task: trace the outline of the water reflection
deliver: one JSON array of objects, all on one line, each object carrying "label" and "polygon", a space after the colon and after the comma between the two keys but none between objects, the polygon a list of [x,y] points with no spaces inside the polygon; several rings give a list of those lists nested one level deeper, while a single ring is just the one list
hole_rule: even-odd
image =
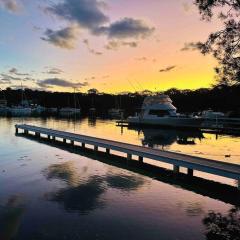
[{"label": "water reflection", "polygon": [[17,236],[18,231],[24,211],[24,205],[22,197],[18,195],[13,195],[8,199],[6,204],[4,206],[0,206],[0,239],[3,240],[8,240],[13,239]]},{"label": "water reflection", "polygon": [[147,128],[141,130],[143,134],[144,138],[143,137],[142,143],[144,146],[153,147],[159,147],[159,146],[163,148],[167,146],[169,146],[176,142],[180,145],[194,145],[196,139],[200,140],[204,138],[203,133],[200,131],[194,130],[190,131],[186,131],[174,129],[151,129]]},{"label": "water reflection", "polygon": [[146,183],[146,180],[138,176],[128,175],[107,175],[105,179],[109,187],[125,191],[132,191],[136,190]]},{"label": "water reflection", "polygon": [[63,205],[66,211],[75,211],[82,215],[88,214],[96,209],[103,208],[106,204],[102,196],[109,188],[108,187],[124,191],[132,191],[137,190],[147,182],[142,177],[132,174],[120,174],[112,172],[102,176],[95,175],[87,176],[83,176],[87,169],[85,166],[82,171],[79,172],[74,166],[74,162],[66,162],[59,164],[53,164],[43,171],[45,177],[49,180],[57,179],[61,180],[67,184],[67,187],[61,189],[54,193],[46,194],[46,200],[57,202]]},{"label": "water reflection", "polygon": [[53,164],[43,171],[44,174],[48,180],[57,179],[61,180],[65,182],[70,186],[77,186],[80,180],[80,175],[81,175],[87,172],[87,166],[86,166],[81,169],[82,171],[83,172],[79,173],[75,170],[74,163],[70,161],[67,162],[59,164]]},{"label": "water reflection", "polygon": [[63,205],[65,210],[68,211],[75,211],[82,215],[88,214],[90,212],[94,210],[99,208],[103,208],[105,204],[103,200],[99,197],[105,192],[105,189],[103,185],[103,180],[101,177],[95,176],[91,176],[87,181],[83,182],[77,186],[73,187],[69,187],[62,189],[55,193],[48,195],[47,199],[51,201],[55,201]]},{"label": "water reflection", "polygon": [[240,238],[240,209],[236,207],[232,208],[232,210],[231,208],[227,214],[217,213],[213,211],[211,211],[204,217],[203,222],[203,223],[206,228],[206,233],[205,231],[206,239],[209,240],[239,240]]}]

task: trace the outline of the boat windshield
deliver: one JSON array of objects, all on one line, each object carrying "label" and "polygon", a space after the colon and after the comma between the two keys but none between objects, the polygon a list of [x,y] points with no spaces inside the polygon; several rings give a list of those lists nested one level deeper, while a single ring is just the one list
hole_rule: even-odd
[{"label": "boat windshield", "polygon": [[157,96],[151,96],[144,99],[143,106],[145,106],[157,104],[161,104],[172,103],[172,101],[169,96],[165,95],[159,95]]}]

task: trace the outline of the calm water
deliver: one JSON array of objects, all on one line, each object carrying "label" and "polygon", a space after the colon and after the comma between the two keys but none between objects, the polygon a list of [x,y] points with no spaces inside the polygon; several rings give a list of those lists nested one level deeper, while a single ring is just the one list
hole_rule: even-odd
[{"label": "calm water", "polygon": [[[1,118],[0,123],[0,240],[17,239],[105,239],[175,239],[190,240],[207,239],[205,234],[209,231],[209,223],[206,219],[210,211],[226,216],[231,215],[230,211],[238,207],[213,198],[206,194],[201,195],[196,189],[189,190],[179,185],[161,181],[132,171],[83,156],[25,138],[15,136],[14,124],[21,123],[22,119],[9,119]],[[196,132],[184,132],[173,130],[156,130],[146,129],[141,131],[117,128],[114,121],[101,120],[93,121],[86,119],[76,122],[64,120],[48,119],[23,119],[28,123],[121,141],[216,159],[240,164],[240,138],[228,136],[218,136]],[[197,173],[199,177],[205,177],[229,184],[236,185],[233,181],[208,175]],[[217,221],[213,216],[212,220]],[[236,212],[233,217],[237,217]]]}]

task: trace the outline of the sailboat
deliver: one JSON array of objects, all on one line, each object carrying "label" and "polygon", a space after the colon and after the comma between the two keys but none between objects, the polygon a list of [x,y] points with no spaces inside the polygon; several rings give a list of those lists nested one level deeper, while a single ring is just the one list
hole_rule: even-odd
[{"label": "sailboat", "polygon": [[[4,95],[3,96],[2,100],[0,97],[0,116],[5,116],[7,113],[8,109],[7,105],[7,101]],[[2,91],[1,88],[0,90]]]},{"label": "sailboat", "polygon": [[123,118],[124,112],[124,110],[120,108],[121,104],[121,97],[120,100],[120,104],[118,104],[117,97],[116,95],[115,104],[115,108],[112,108],[108,110],[108,113],[109,117],[118,119]]},{"label": "sailboat", "polygon": [[13,106],[10,108],[9,109],[10,115],[15,117],[22,116],[30,116],[32,112],[32,110],[27,100],[24,100],[24,92],[23,88],[21,89],[22,93],[22,99],[20,105],[14,106]]},{"label": "sailboat", "polygon": [[[65,107],[60,109],[59,111],[59,115],[62,117],[75,117],[80,115],[81,113],[81,111],[80,106],[78,109],[77,106],[76,107],[78,99],[76,98],[75,87],[74,89],[74,108],[70,107]],[[79,101],[78,104],[79,106]]]}]

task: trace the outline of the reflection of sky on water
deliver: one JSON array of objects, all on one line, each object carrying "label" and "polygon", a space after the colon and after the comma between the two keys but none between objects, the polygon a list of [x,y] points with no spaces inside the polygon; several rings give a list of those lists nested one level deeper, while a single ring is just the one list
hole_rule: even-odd
[{"label": "reflection of sky on water", "polygon": [[[0,142],[1,146],[0,157],[0,236],[8,236],[4,239],[12,239],[15,235],[17,240],[36,239],[52,240],[73,239],[138,239],[180,239],[184,240],[188,239],[201,240],[206,239],[205,233],[209,227],[202,222],[208,215],[209,211],[219,212],[224,216],[228,215],[228,211],[234,206],[170,184],[166,183],[120,168],[76,154],[20,137],[14,137],[14,124],[22,120],[13,119],[5,120],[0,118]],[[65,130],[77,132],[141,145],[144,138],[143,131],[139,134],[134,130],[125,130],[122,136],[120,129],[115,127],[114,123],[110,121],[97,120],[94,126],[86,120],[74,124],[70,121],[49,119],[51,120],[30,119],[31,123]],[[167,148],[180,147],[182,152],[195,151],[203,152],[203,147],[208,151],[212,146],[214,154],[217,148],[220,154],[226,154],[219,151],[227,145],[227,151],[231,151],[231,155],[238,155],[236,148],[239,143],[239,138],[221,137],[217,140],[209,134],[205,134],[200,143],[198,136],[194,137],[196,145],[180,144],[176,142],[167,146]],[[172,140],[180,137],[179,133],[174,133],[169,136]],[[238,160],[232,157],[226,160],[234,162]],[[154,136],[151,144],[157,144]],[[161,130],[157,130],[156,135],[162,134]],[[164,138],[168,136],[168,132],[164,131]]]},{"label": "reflection of sky on water", "polygon": [[93,175],[87,178],[83,176],[87,169],[85,167],[83,171],[77,172],[73,162],[63,162],[65,163],[51,165],[46,169],[43,172],[47,179],[50,180],[57,179],[65,182],[67,186],[59,191],[48,194],[46,194],[46,199],[57,202],[63,205],[67,211],[76,211],[82,214],[86,214],[98,208],[102,208],[105,204],[101,197],[108,189],[109,187],[117,189],[124,191],[133,191],[139,189],[147,181],[137,175],[123,174],[106,173],[106,175],[101,176]]}]

